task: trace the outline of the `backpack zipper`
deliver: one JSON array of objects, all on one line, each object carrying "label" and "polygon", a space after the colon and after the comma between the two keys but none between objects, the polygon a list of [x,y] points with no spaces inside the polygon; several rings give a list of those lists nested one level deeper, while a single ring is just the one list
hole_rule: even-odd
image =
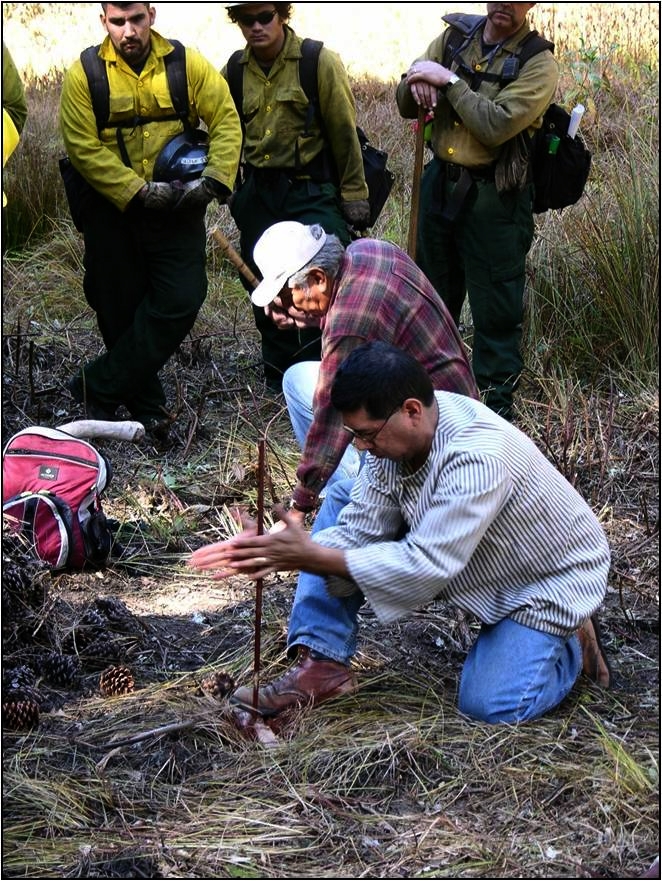
[{"label": "backpack zipper", "polygon": [[53,459],[59,459],[83,465],[94,469],[98,469],[98,464],[93,463],[88,460],[67,454],[59,453],[55,454],[51,451],[20,449],[12,449],[7,451],[6,455],[15,455],[38,456]]}]

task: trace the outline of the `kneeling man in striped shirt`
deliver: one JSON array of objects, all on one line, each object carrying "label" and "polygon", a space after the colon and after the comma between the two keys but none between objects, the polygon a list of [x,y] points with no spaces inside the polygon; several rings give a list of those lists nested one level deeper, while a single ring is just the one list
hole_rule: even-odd
[{"label": "kneeling man in striped shirt", "polygon": [[[256,580],[276,571],[301,570],[297,594],[326,591],[336,599],[333,615],[326,601],[317,617],[308,602],[306,620],[297,627],[297,662],[284,676],[260,688],[257,709],[266,718],[295,705],[313,705],[357,689],[350,661],[356,649],[358,610],[367,601],[381,622],[395,621],[439,597],[478,617],[483,625],[466,659],[460,681],[458,703],[461,713],[481,721],[514,723],[536,718],[558,705],[567,696],[582,670],[602,686],[609,686],[610,671],[594,616],[606,593],[610,555],[605,533],[587,503],[523,433],[475,399],[434,389],[426,370],[407,353],[378,340],[356,347],[338,369],[330,396],[357,448],[367,454],[346,506],[334,505],[335,493],[330,492],[318,514],[314,535],[309,535],[289,513],[279,512],[287,528],[258,536],[251,525],[234,538],[199,549],[188,562],[196,568],[216,570],[218,579],[243,572]],[[242,686],[230,700],[250,710],[254,689]],[[298,613],[296,596],[291,617]]]}]

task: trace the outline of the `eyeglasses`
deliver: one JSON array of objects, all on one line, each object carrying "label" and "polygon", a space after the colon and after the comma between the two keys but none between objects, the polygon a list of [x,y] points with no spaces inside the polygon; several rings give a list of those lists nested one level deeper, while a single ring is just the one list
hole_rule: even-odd
[{"label": "eyeglasses", "polygon": [[358,440],[361,442],[370,446],[374,445],[376,439],[393,415],[401,409],[399,404],[387,417],[377,429],[371,430],[355,430],[343,424],[343,429],[350,434],[352,441]]},{"label": "eyeglasses", "polygon": [[270,23],[277,14],[277,10],[276,9],[269,11],[264,11],[258,14],[240,13],[235,13],[236,20],[241,25],[248,28],[252,27],[256,22],[264,26]]}]

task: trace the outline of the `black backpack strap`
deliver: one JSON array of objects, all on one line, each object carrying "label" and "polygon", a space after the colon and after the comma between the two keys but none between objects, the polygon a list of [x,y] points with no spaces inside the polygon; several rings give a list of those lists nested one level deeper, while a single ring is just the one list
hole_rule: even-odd
[{"label": "black backpack strap", "polygon": [[[316,114],[325,145],[319,156],[315,158],[308,168],[314,178],[325,180],[337,180],[337,174],[328,146],[328,140],[324,120],[319,107],[318,71],[320,53],[323,47],[323,42],[309,38],[304,38],[301,44],[301,57],[299,61],[299,75],[300,83],[309,101],[303,132],[304,136],[308,136],[310,127]],[[295,153],[295,167],[300,169],[301,165],[297,149]]]},{"label": "black backpack strap", "polygon": [[243,115],[243,66],[240,62],[245,50],[237,50],[229,57],[226,67],[228,87],[241,121],[243,129],[244,122]]},{"label": "black backpack strap", "polygon": [[[175,49],[164,57],[164,61],[169,89],[175,114],[156,119],[149,117],[136,117],[118,127],[134,127],[149,121],[171,121],[175,119],[181,120],[185,126],[189,126],[188,117],[189,107],[186,68],[186,56],[185,47],[177,40],[169,40]],[[99,56],[100,45],[89,47],[81,52],[80,59],[87,78],[98,132],[108,127],[110,112],[110,92],[106,64]]]},{"label": "black backpack strap", "polygon": [[554,55],[555,44],[540,36],[536,30],[531,30],[520,44],[518,54],[521,66],[522,66],[532,57],[548,49]]},{"label": "black backpack strap", "polygon": [[450,68],[455,56],[467,46],[475,33],[487,21],[487,16],[459,13],[452,13],[441,17],[449,26],[442,61],[443,66]]},{"label": "black backpack strap", "polygon": [[[302,41],[301,48],[302,55],[299,64],[299,73],[300,83],[309,101],[309,106],[304,132],[307,135],[315,113],[319,105],[318,78],[318,65],[320,53],[324,42],[308,38]],[[321,119],[321,114],[318,114]]]},{"label": "black backpack strap", "polygon": [[169,39],[175,50],[164,56],[164,61],[170,94],[177,117],[183,122],[186,127],[191,127],[188,118],[189,110],[188,91],[186,69],[186,51],[184,46],[179,40]]},{"label": "black backpack strap", "polygon": [[81,52],[80,60],[86,75],[97,126],[99,132],[107,125],[110,113],[109,92],[109,86],[105,62],[99,56],[100,44],[89,47]]}]

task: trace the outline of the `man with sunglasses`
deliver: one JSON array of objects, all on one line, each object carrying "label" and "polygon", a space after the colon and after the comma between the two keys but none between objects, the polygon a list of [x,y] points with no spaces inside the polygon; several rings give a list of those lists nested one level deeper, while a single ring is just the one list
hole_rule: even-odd
[{"label": "man with sunglasses", "polygon": [[[355,348],[341,365],[332,383],[331,398],[354,442],[367,451],[366,462],[336,525],[309,536],[286,511],[280,511],[287,528],[261,536],[250,525],[238,537],[195,551],[189,563],[196,568],[216,570],[218,578],[244,573],[256,579],[276,571],[301,570],[306,577],[317,580],[320,599],[327,593],[337,598],[345,613],[332,620],[315,615],[309,623],[309,644],[327,658],[292,670],[258,691],[258,711],[270,717],[293,705],[313,705],[357,689],[349,663],[356,648],[358,610],[367,599],[382,624],[398,620],[439,597],[476,616],[483,624],[464,664],[459,684],[458,707],[465,716],[487,723],[518,723],[539,717],[557,706],[569,693],[582,671],[606,688],[611,674],[594,616],[605,595],[610,562],[608,542],[599,521],[585,501],[527,436],[478,401],[448,392],[435,392],[427,370],[407,353],[385,342],[372,341]],[[252,708],[252,688],[239,688],[230,699],[244,709]]]},{"label": "man with sunglasses", "polygon": [[[231,203],[231,212],[240,232],[240,248],[243,259],[256,272],[252,254],[256,241],[267,228],[282,219],[318,224],[348,245],[352,230],[365,230],[369,219],[368,191],[364,176],[361,150],[356,137],[355,103],[345,68],[337,54],[322,47],[317,66],[318,101],[312,105],[301,83],[302,39],[288,26],[293,6],[288,3],[238,3],[227,7],[228,17],[238,25],[247,44],[243,52],[232,55],[222,72],[229,83],[244,129],[243,158],[240,183]],[[269,386],[280,392],[283,373],[294,362],[320,358],[320,334],[317,328],[289,328],[279,332],[263,309],[253,309],[261,340],[265,378]]]}]

